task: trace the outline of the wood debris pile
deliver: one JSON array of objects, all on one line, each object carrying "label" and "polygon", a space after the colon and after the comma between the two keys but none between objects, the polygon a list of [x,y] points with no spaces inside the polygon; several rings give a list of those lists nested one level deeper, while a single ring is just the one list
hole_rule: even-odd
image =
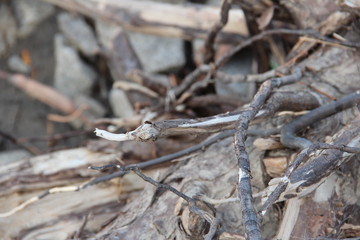
[{"label": "wood debris pile", "polygon": [[223,0],[219,3],[210,1],[173,1],[81,0],[19,0],[9,5],[7,1],[0,2],[0,100],[0,108],[6,115],[0,125],[0,233],[3,239],[254,239],[338,239],[360,237],[360,173],[359,169],[360,137],[360,54],[360,7],[354,1],[253,1]]}]

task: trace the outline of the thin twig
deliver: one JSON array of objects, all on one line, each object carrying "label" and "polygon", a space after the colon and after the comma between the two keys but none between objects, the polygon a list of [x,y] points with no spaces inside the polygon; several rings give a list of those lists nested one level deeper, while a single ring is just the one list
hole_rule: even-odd
[{"label": "thin twig", "polygon": [[312,143],[311,141],[304,138],[299,137],[295,136],[297,132],[311,124],[336,113],[356,105],[360,103],[360,91],[358,91],[342,98],[336,101],[331,102],[315,109],[304,115],[295,119],[283,127],[281,131],[281,143],[285,146],[291,148],[295,148],[304,149],[309,147]]},{"label": "thin twig", "polygon": [[26,144],[20,141],[16,138],[10,134],[0,130],[0,136],[8,140],[12,143],[17,145],[23,148],[28,151],[34,155],[38,155],[42,153],[42,151],[37,147],[29,143]]},{"label": "thin twig", "polygon": [[35,196],[31,198],[14,208],[9,211],[4,213],[0,213],[0,218],[5,218],[10,216],[19,211],[23,209],[27,206],[51,194],[62,192],[73,192],[79,190],[80,187],[78,186],[66,186],[64,187],[58,187],[52,188],[48,190],[37,196]]},{"label": "thin twig", "polygon": [[317,39],[327,42],[334,43],[344,46],[356,48],[360,48],[360,44],[359,42],[341,41],[327,37],[322,35],[318,32],[314,30],[310,29],[302,29],[298,30],[288,29],[270,29],[272,30],[267,30],[260,33],[251,37],[248,39],[240,43],[215,62],[215,67],[218,68],[222,66],[233,56],[238,52],[246,47],[251,45],[253,42],[258,41],[269,35],[278,35],[282,34],[295,35],[300,35],[311,36]]},{"label": "thin twig", "polygon": [[132,90],[137,91],[141,93],[145,94],[153,98],[157,98],[159,97],[158,93],[157,93],[150,89],[144,86],[137,83],[122,81],[117,81],[113,84],[113,88],[118,88],[122,89],[126,91]]},{"label": "thin twig", "polygon": [[263,73],[257,74],[242,75],[234,74],[228,74],[224,72],[218,70],[215,74],[216,79],[224,83],[241,82],[256,82],[261,83],[271,78],[277,77],[276,76],[276,70],[273,69]]},{"label": "thin twig", "polygon": [[[47,117],[48,120],[51,121],[55,122],[68,123],[80,118],[83,116],[84,111],[89,109],[89,106],[86,104],[82,104],[84,105],[79,106],[74,112],[70,114],[65,116],[57,114],[48,114]],[[88,124],[91,125],[90,121],[88,121]]]},{"label": "thin twig", "polygon": [[245,227],[245,233],[248,238],[256,240],[261,239],[261,234],[257,217],[256,212],[253,206],[253,201],[251,184],[250,180],[251,174],[248,154],[245,148],[245,143],[247,136],[247,132],[250,122],[253,120],[265,101],[269,96],[273,88],[282,86],[283,85],[293,83],[301,78],[302,74],[300,69],[295,69],[293,74],[280,78],[265,81],[261,86],[250,105],[244,110],[239,118],[237,132],[236,130],[234,141],[236,156],[238,160],[239,171],[238,192],[241,203],[242,216]]},{"label": "thin twig", "polygon": [[[142,169],[156,165],[174,160],[175,159],[189,154],[199,150],[203,149],[220,140],[231,136],[234,134],[234,130],[228,130],[206,140],[201,143],[198,144],[177,152],[164,156],[147,161],[139,163],[136,166],[140,169]],[[83,185],[82,188],[85,188],[96,184],[102,182],[108,181],[114,178],[125,176],[126,172],[125,170],[129,167],[131,167],[135,165],[130,165],[124,167],[120,170],[114,173],[96,178],[93,180]]]},{"label": "thin twig", "polygon": [[[224,131],[227,130],[236,128],[237,121],[242,114],[242,111],[239,112],[227,113],[204,118],[194,119],[181,119],[167,120],[155,122],[151,122],[147,121],[134,130],[123,134],[116,134],[108,132],[104,130],[96,129],[95,134],[102,138],[114,141],[126,141],[130,140],[145,141],[154,141],[162,137],[189,134],[206,134]],[[258,131],[254,129],[250,131],[252,135],[270,135],[262,130]],[[272,130],[265,130],[268,131],[275,132]]]},{"label": "thin twig", "polygon": [[228,18],[229,12],[231,8],[231,0],[222,0],[220,14],[220,20],[212,26],[206,38],[204,45],[204,64],[208,64],[214,60],[215,52],[214,46],[215,40],[218,34],[228,22]]},{"label": "thin twig", "polygon": [[196,201],[192,198],[181,192],[169,185],[168,184],[160,183],[149,177],[143,174],[140,170],[135,164],[134,166],[127,168],[127,171],[132,171],[145,181],[150,183],[158,188],[162,188],[172,192],[189,203]]},{"label": "thin twig", "polygon": [[360,154],[360,148],[354,147],[350,147],[341,145],[337,145],[324,143],[316,143],[318,144],[313,144],[308,147],[304,149],[298,154],[296,158],[288,167],[284,175],[279,183],[276,187],[271,193],[261,208],[260,207],[259,214],[262,216],[264,216],[271,205],[278,200],[280,195],[285,191],[290,181],[291,174],[295,171],[294,170],[308,159],[310,158],[310,154],[315,151],[321,149],[334,149],[345,152],[351,153],[355,153]]},{"label": "thin twig", "polygon": [[220,221],[219,217],[217,217],[211,222],[209,232],[204,236],[204,240],[210,240],[214,239],[215,234],[217,233],[217,230],[220,224]]},{"label": "thin twig", "polygon": [[[322,35],[318,32],[314,30],[310,29],[302,29],[298,30],[290,29],[273,29],[269,30],[266,30],[243,41],[230,50],[220,58],[214,62],[214,65],[202,65],[197,68],[186,77],[182,83],[178,86],[169,91],[167,95],[167,103],[174,102],[175,98],[179,96],[197,80],[199,76],[212,72],[215,74],[215,70],[219,68],[225,64],[232,57],[241,50],[249,46],[255,42],[261,40],[265,37],[271,35],[279,35],[283,34],[292,35],[298,35],[311,36],[317,39],[327,42],[344,46],[356,48],[360,48],[360,43],[356,42],[345,41],[341,41],[327,37]],[[254,81],[264,81],[268,77],[258,76],[254,76]],[[239,77],[239,81],[243,81],[243,79],[250,82],[251,76],[249,79],[241,77]],[[226,77],[223,73],[219,73],[219,76]],[[269,77],[272,73],[271,71]]]},{"label": "thin twig", "polygon": [[216,232],[217,227],[219,224],[219,220],[216,220],[211,214],[197,206],[196,205],[196,199],[188,196],[168,184],[162,183],[160,183],[149,177],[143,174],[138,167],[134,166],[130,168],[127,169],[131,171],[132,171],[145,181],[150,183],[158,188],[162,188],[164,189],[172,192],[181,198],[188,202],[190,211],[198,215],[210,224],[211,227],[207,238],[205,239],[212,239],[208,236],[213,236]]},{"label": "thin twig", "polygon": [[88,222],[89,217],[91,213],[86,214],[83,218],[82,223],[80,227],[76,232],[74,235],[74,239],[73,237],[74,240],[78,239],[82,239],[82,236],[84,232],[86,226]]},{"label": "thin twig", "polygon": [[204,74],[205,74],[211,70],[211,67],[207,65],[201,65],[192,72],[185,77],[181,84],[174,88],[169,91],[167,95],[168,101],[169,102],[173,102],[174,100],[174,98],[176,98],[179,96],[195,82],[198,78],[200,76]]},{"label": "thin twig", "polygon": [[268,99],[266,103],[256,116],[258,118],[262,119],[269,116],[274,114],[279,111],[299,111],[310,110],[319,107],[323,102],[319,95],[313,92],[309,91],[294,91],[296,92],[290,91],[292,92],[276,92]]}]

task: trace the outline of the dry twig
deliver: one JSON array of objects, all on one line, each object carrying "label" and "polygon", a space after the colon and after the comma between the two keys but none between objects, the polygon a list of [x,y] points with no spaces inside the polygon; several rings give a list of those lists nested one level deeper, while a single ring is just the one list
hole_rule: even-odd
[{"label": "dry twig", "polygon": [[257,217],[256,212],[253,206],[253,201],[251,183],[250,181],[251,173],[248,153],[246,152],[245,143],[247,136],[247,131],[250,123],[255,117],[257,113],[271,93],[274,88],[287,84],[293,83],[301,78],[302,74],[300,69],[295,69],[291,75],[266,81],[261,86],[250,105],[244,110],[239,118],[235,135],[234,146],[235,144],[235,151],[238,161],[239,172],[238,191],[239,198],[241,199],[241,208],[243,220],[245,227],[245,233],[248,239],[261,239],[261,233]]},{"label": "dry twig", "polygon": [[360,154],[360,148],[354,147],[350,147],[341,145],[337,145],[322,143],[317,143],[311,145],[300,152],[297,156],[295,160],[291,163],[287,169],[285,174],[280,180],[279,184],[275,188],[268,197],[266,201],[260,209],[259,212],[263,217],[271,205],[278,200],[281,194],[285,191],[287,187],[290,182],[290,178],[295,169],[296,169],[309,158],[311,153],[317,150],[322,149],[335,149],[343,152],[354,153]]},{"label": "dry twig", "polygon": [[226,24],[227,24],[229,16],[229,12],[231,8],[231,4],[232,0],[222,0],[220,14],[220,20],[212,26],[206,38],[204,45],[204,63],[207,64],[214,61],[215,52],[214,43],[217,36]]},{"label": "dry twig", "polygon": [[311,146],[312,142],[304,138],[294,136],[296,135],[294,134],[309,125],[322,119],[341,111],[356,105],[360,104],[360,92],[355,92],[340,99],[336,101],[331,102],[313,110],[306,114],[294,120],[288,124],[283,127],[281,131],[281,143],[285,146],[292,148],[296,148],[303,149],[307,148]]}]

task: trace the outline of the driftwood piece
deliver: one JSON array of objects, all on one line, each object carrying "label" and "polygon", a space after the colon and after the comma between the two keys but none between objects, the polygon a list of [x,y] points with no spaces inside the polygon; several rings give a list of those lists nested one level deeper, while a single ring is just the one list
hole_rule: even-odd
[{"label": "driftwood piece", "polygon": [[[80,229],[84,216],[88,216],[88,220],[84,230],[86,234],[99,231],[110,220],[118,215],[120,207],[135,194],[128,193],[143,188],[145,183],[138,178],[131,174],[126,176],[121,180],[117,180],[98,185],[78,192],[74,192],[74,186],[83,184],[99,173],[86,168],[90,165],[98,165],[114,161],[117,155],[92,152],[84,148],[66,150],[19,161],[0,166],[0,184],[1,188],[0,203],[0,234],[2,239],[11,239],[15,238],[24,239],[65,239]],[[16,212],[10,210],[31,199],[35,202]],[[36,196],[40,196],[49,189],[55,193],[44,198],[36,200]]]},{"label": "driftwood piece", "polygon": [[[178,239],[203,239],[201,235],[197,232],[192,230],[189,232],[184,233],[182,226],[186,229],[196,229],[198,222],[188,221],[190,212],[186,209],[186,204],[179,200],[177,196],[170,192],[160,193],[145,191],[141,200],[132,202],[128,206],[129,211],[124,216],[120,217],[111,225],[98,234],[95,239],[110,239],[113,237],[117,239],[170,239],[175,237]],[[161,181],[169,184],[181,191],[190,196],[203,195],[210,198],[222,199],[231,197],[234,193],[234,182],[237,178],[236,159],[232,147],[230,137],[212,146],[204,152],[192,157],[180,164],[174,169],[170,169],[167,174],[164,174],[165,178],[160,178]],[[216,214],[220,217],[220,221],[225,232],[239,232],[243,229],[240,211],[234,211],[238,203],[233,201],[221,204],[216,206]],[[260,163],[261,154],[258,150],[254,150],[251,154],[253,160],[252,164],[254,170],[258,167],[255,166]],[[144,201],[151,198],[155,199],[151,205],[147,204],[147,209],[143,211]],[[270,219],[265,219],[263,224],[270,224]],[[133,211],[140,207],[142,211]],[[217,161],[221,158],[221,164]],[[259,181],[259,177],[253,181]],[[258,177],[254,171],[254,176]],[[131,218],[136,220],[131,222]],[[137,229],[142,229],[142,231],[137,231]],[[186,237],[186,233],[191,235]],[[231,221],[228,220],[230,216]]]},{"label": "driftwood piece", "polygon": [[[351,154],[335,149],[326,149],[328,150],[317,151],[307,162],[307,163],[294,170],[288,177],[289,181],[284,191],[280,196],[278,200],[281,201],[296,197],[303,197],[310,193],[326,180],[329,175],[330,175],[346,161]],[[357,113],[355,118],[347,125],[338,131],[329,141],[334,144],[340,146],[359,147],[360,137],[359,138],[360,128],[360,115]],[[285,179],[282,177],[272,179],[269,184],[269,187],[262,192],[263,201],[267,200],[268,194],[274,191],[277,185],[280,185]]]},{"label": "driftwood piece", "polygon": [[[128,30],[164,36],[178,37],[186,39],[200,38],[205,39],[207,32],[213,24],[219,21],[219,9],[217,8],[193,4],[183,6],[151,2],[142,2],[122,0],[90,0],[46,0],[46,1],[71,11],[78,12],[92,18],[96,18],[116,23]],[[235,41],[241,39],[240,35],[247,36],[248,32],[244,15],[240,9],[230,11],[229,20],[223,30],[219,35],[217,40],[224,42]]]}]

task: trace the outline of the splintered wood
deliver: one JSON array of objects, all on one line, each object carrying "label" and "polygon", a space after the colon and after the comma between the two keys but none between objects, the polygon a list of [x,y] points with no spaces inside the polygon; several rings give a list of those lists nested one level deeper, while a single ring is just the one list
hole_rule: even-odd
[{"label": "splintered wood", "polygon": [[[197,4],[176,5],[148,1],[104,0],[44,0],[64,9],[87,17],[87,21],[97,27],[99,20],[117,25],[108,37],[98,30],[98,40],[104,47],[86,61],[103,74],[99,89],[93,89],[98,98],[112,108],[118,104],[125,108],[112,109],[105,118],[88,120],[84,115],[85,106],[76,108],[74,102],[52,88],[21,75],[11,74],[0,69],[0,76],[32,97],[69,116],[49,116],[65,123],[78,118],[86,124],[83,135],[95,129],[94,139],[85,147],[58,151],[15,161],[0,163],[0,236],[4,239],[216,239],[308,239],[320,237],[326,239],[358,237],[360,230],[360,189],[360,148],[359,30],[359,8],[346,5],[346,1],[327,1],[325,5],[310,0],[292,1],[241,1],[223,0],[218,8]],[[181,38],[186,48],[186,65],[175,71],[148,72],[143,69],[126,34],[127,30],[162,36]],[[249,103],[238,102],[229,92],[221,93],[219,82],[231,88],[238,88],[244,82],[252,82],[254,92]],[[1,131],[0,136],[23,148],[21,139]],[[196,53],[191,42],[196,39],[203,39],[203,49]],[[241,56],[251,63],[244,69],[243,63],[236,61]],[[47,136],[44,140],[62,140],[56,136]],[[247,25],[251,27],[251,37]]]}]

